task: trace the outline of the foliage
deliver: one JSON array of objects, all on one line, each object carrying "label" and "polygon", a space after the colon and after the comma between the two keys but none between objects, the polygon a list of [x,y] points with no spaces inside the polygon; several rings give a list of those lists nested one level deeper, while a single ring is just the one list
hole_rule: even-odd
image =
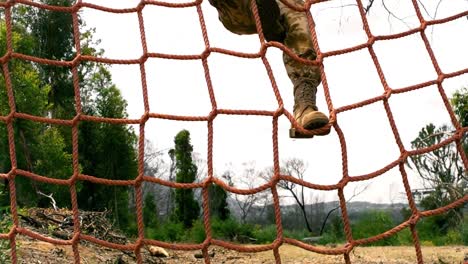
[{"label": "foliage", "polygon": [[464,221],[465,222],[461,225],[461,229],[462,241],[463,245],[468,246],[468,218],[465,214]]},{"label": "foliage", "polygon": [[[75,41],[80,41],[83,55],[102,55],[103,51],[97,48],[99,41],[93,39],[94,29],[87,29],[83,21],[78,17],[82,39],[74,39],[71,13],[58,12],[20,5],[13,9],[13,24],[12,45],[15,52],[59,61],[72,60],[75,55]],[[72,73],[70,67],[64,67],[34,63],[25,60],[11,59],[8,66],[15,100],[16,111],[37,116],[45,116],[57,119],[71,119],[76,115]],[[85,122],[81,121],[79,129],[79,168],[81,173],[107,179],[126,180],[134,178],[137,174],[135,145],[136,136],[133,130],[124,125]],[[73,175],[71,156],[72,148],[71,129],[67,126],[56,126],[15,118],[14,131],[17,167],[49,178],[68,179]],[[92,62],[81,62],[78,71],[81,91],[82,107],[84,114],[104,117],[121,118],[127,117],[126,108],[127,104],[114,84],[107,66]],[[89,210],[100,210],[111,209],[117,226],[126,228],[130,226],[128,187],[120,186],[104,186],[87,182],[77,182],[77,189],[80,209]],[[59,186],[37,182],[21,176],[15,178],[18,202],[19,206],[47,206],[50,201],[37,193],[52,194],[59,207],[70,207],[70,196],[68,186]],[[0,77],[0,115],[7,115],[11,112],[5,85],[5,74],[2,70]],[[0,128],[0,151],[7,154],[9,144],[6,131],[6,126],[2,124]],[[0,21],[0,51],[3,55],[6,49],[5,36],[6,27],[4,21]],[[11,167],[9,155],[0,155],[0,172],[8,171]],[[74,1],[62,0],[40,0],[45,4],[59,6],[71,6]],[[7,196],[1,199],[0,204],[8,204]]]},{"label": "foliage", "polygon": [[322,239],[320,241],[321,244],[325,244],[332,243],[341,242],[345,240],[344,227],[343,222],[341,218],[338,214],[334,214],[331,218],[326,227],[325,231],[322,235]]},{"label": "foliage", "polygon": [[[193,147],[190,142],[190,133],[186,130],[181,130],[176,136],[174,141],[175,145],[174,153],[175,157],[176,175],[176,182],[181,183],[191,183],[195,181],[197,172],[197,166],[193,163],[192,158]],[[175,190],[175,202],[176,206],[173,218],[177,221],[181,221],[186,229],[192,226],[194,220],[199,218],[200,208],[197,202],[194,198],[193,189],[183,189],[179,188]]]},{"label": "foliage", "polygon": [[158,226],[158,222],[157,205],[156,205],[154,196],[152,193],[148,193],[145,198],[144,200],[143,213],[144,224],[146,228],[154,228]]},{"label": "foliage", "polygon": [[185,234],[186,230],[183,224],[184,223],[168,221],[163,227],[162,225],[161,232],[162,238],[167,241],[172,242],[181,241]]},{"label": "foliage", "polygon": [[[388,212],[383,211],[379,211],[369,211],[363,214],[359,220],[356,223],[352,224],[352,228],[353,238],[358,239],[364,238],[368,238],[382,233],[389,230],[395,226]],[[382,246],[397,245],[398,241],[397,237],[394,235],[392,236],[367,245],[378,246]]]},{"label": "foliage", "polygon": [[464,87],[454,93],[451,99],[451,104],[455,113],[457,116],[462,127],[467,127],[468,125],[468,87]]},{"label": "foliage", "polygon": [[[61,12],[54,12],[43,9],[30,8],[27,12],[28,17],[28,21],[24,21],[28,26],[36,42],[32,55],[44,58],[59,60],[71,60],[74,55],[74,42],[72,21],[72,17],[71,13]],[[55,117],[60,118],[70,118],[75,114],[74,109],[74,94],[70,68],[50,65],[40,65],[39,70],[42,82],[51,86],[48,95],[48,101]],[[42,0],[42,2],[49,5],[64,6],[71,6],[74,1],[64,0]]]},{"label": "foliage", "polygon": [[416,226],[417,227],[418,235],[421,241],[431,241],[435,246],[450,245],[454,245],[467,244],[466,237],[467,231],[465,227],[468,221],[464,220],[465,223],[458,226],[454,226],[449,228],[445,230],[439,228],[440,222],[445,220],[450,212],[440,215],[433,216],[421,219]]},{"label": "foliage", "polygon": [[229,218],[230,214],[227,201],[227,193],[222,187],[218,185],[213,183],[208,188],[209,196],[210,212],[210,216],[219,218],[221,220],[226,220]]},{"label": "foliage", "polygon": [[[430,194],[423,197],[420,203],[421,207],[427,210],[435,209],[451,203],[461,198],[467,194],[468,187],[468,183],[466,171],[460,157],[459,149],[453,143],[441,147],[426,154],[411,156],[411,165],[417,172],[421,178],[425,187],[431,190]],[[443,141],[453,134],[453,127],[446,125],[437,127],[433,124],[429,124],[421,129],[417,138],[411,142],[412,149],[421,149],[433,146]],[[434,226],[443,234],[447,234],[451,227],[459,226],[463,221],[463,211],[461,207],[450,210],[447,214],[435,216],[433,221]],[[463,127],[467,126],[468,110],[467,112],[468,89],[464,88],[454,93],[451,101],[453,109]],[[461,141],[463,150],[467,155],[468,141],[468,137],[465,137]]]},{"label": "foliage", "polygon": [[257,243],[261,244],[270,243],[274,241],[276,239],[277,235],[277,229],[276,225],[269,225],[267,226],[262,227],[256,226],[256,227],[253,232],[253,236],[256,240],[257,238]]},{"label": "foliage", "polygon": [[195,243],[201,243],[205,240],[206,236],[206,235],[203,223],[201,220],[198,220],[194,222],[192,228],[186,233],[185,237],[185,241],[189,241]]},{"label": "foliage", "polygon": [[413,245],[413,240],[410,228],[408,227],[397,233],[398,243],[396,244],[401,245],[406,245],[408,246]]},{"label": "foliage", "polygon": [[219,239],[234,241],[252,236],[252,226],[248,224],[239,224],[234,218],[230,218],[224,221],[216,218],[212,220],[212,226],[213,236]]},{"label": "foliage", "polygon": [[[11,263],[10,252],[10,242],[11,241],[7,240],[0,239],[0,263]],[[11,219],[9,217],[5,217],[6,215],[2,212],[0,210],[0,234],[5,234],[9,232],[12,225]]]},{"label": "foliage", "polygon": [[[14,134],[16,149],[17,167],[48,177],[64,179],[71,176],[71,157],[67,152],[62,135],[52,126],[20,119],[16,119],[14,126]],[[8,76],[11,81],[15,101],[16,111],[42,117],[48,108],[47,95],[50,90],[50,86],[42,82],[37,66],[28,61],[16,60],[11,60],[9,64],[9,71]],[[61,206],[66,204],[69,200],[69,195],[62,186],[47,186],[34,182],[24,177],[16,177],[18,204],[23,205],[36,205],[42,201],[37,193],[38,191],[47,192],[60,192],[55,197]],[[13,50],[22,53],[30,53],[34,49],[35,40],[23,25],[19,24],[14,26],[13,38]],[[7,100],[5,81],[7,77],[3,71],[0,77],[0,114],[7,115],[10,111],[10,106]],[[6,126],[0,126],[0,150],[4,153],[8,153],[9,142],[7,137]],[[0,167],[4,171],[8,171],[11,166],[9,155],[0,155]],[[5,53],[5,25],[1,20],[0,50]],[[0,202],[1,203],[8,203],[8,201]]]},{"label": "foliage", "polygon": [[[80,126],[80,135],[79,139],[80,151],[80,161],[84,174],[93,175],[103,178],[117,180],[127,180],[135,178],[137,174],[137,168],[136,153],[134,146],[136,143],[136,136],[132,129],[124,125],[116,124],[82,122]],[[79,194],[79,202],[83,209],[94,210],[103,210],[106,208],[112,208],[114,218],[119,226],[127,226],[129,219],[128,210],[129,188],[125,186],[107,186],[96,184],[89,182],[85,182],[84,187]],[[127,116],[125,111],[126,103],[122,97],[119,90],[111,82],[109,73],[106,69],[101,67],[99,71],[104,79],[102,81],[103,86],[97,86],[96,97],[94,101],[87,107],[89,114],[114,118],[122,118]]]},{"label": "foliage", "polygon": [[[273,242],[276,238],[277,234],[276,224],[262,226],[262,225],[243,224],[232,218],[221,220],[218,218],[211,218],[211,224],[212,236],[217,239],[245,244],[247,243],[264,244]],[[166,222],[159,226],[155,227],[146,228],[148,238],[169,242],[183,242],[202,243],[206,237],[203,221],[199,219],[193,222],[192,228],[184,228],[183,223],[171,221]],[[442,245],[458,245],[462,244],[467,245],[467,237],[468,229],[466,224],[458,229],[453,229],[444,235],[439,232],[432,232],[434,228],[433,226],[432,217],[427,218],[422,218],[417,225],[417,230],[420,241],[423,245],[441,246]],[[352,225],[353,237],[356,239],[372,237],[387,231],[397,225],[391,218],[390,213],[383,211],[366,211]],[[339,216],[335,216],[330,219],[329,226],[318,243],[323,245],[330,244],[343,244],[347,242],[344,236],[343,225]],[[369,246],[391,246],[402,245],[409,246],[413,245],[413,239],[409,227],[408,227],[388,238],[366,245]],[[301,240],[311,235],[306,228],[295,230],[283,229],[284,236],[290,238]]]}]

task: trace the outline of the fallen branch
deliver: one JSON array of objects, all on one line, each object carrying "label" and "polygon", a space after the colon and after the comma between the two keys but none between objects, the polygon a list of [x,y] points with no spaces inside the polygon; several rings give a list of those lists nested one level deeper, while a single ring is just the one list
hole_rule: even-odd
[{"label": "fallen branch", "polygon": [[55,211],[57,211],[58,210],[56,202],[52,195],[52,193],[48,195],[45,194],[40,191],[37,191],[37,194],[41,195],[50,199],[51,201],[51,203]]}]

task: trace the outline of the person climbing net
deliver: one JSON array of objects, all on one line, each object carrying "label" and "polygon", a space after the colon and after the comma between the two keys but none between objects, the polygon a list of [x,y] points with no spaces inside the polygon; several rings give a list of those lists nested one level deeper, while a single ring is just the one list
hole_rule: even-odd
[{"label": "person climbing net", "polygon": [[[306,13],[293,10],[278,0],[256,0],[256,4],[264,36],[267,41],[276,41],[281,43],[290,49],[298,56],[303,59],[312,60],[316,60],[316,53],[313,47],[311,36],[307,20]],[[294,105],[293,110],[295,121],[306,130],[312,130],[324,127],[329,123],[329,118],[323,113],[319,111],[316,102],[317,88],[321,81],[320,70],[319,66],[313,65],[306,65],[296,60],[284,52],[283,57],[284,64],[288,75],[293,84]],[[210,4],[216,8],[218,12],[220,20],[226,29],[236,34],[253,34],[258,33],[250,0],[209,0]],[[290,131],[290,137],[312,137],[304,134],[299,133],[292,127]],[[326,135],[330,133],[330,127],[326,129],[316,135]],[[291,0],[296,4],[301,6],[305,3],[301,0]]]}]

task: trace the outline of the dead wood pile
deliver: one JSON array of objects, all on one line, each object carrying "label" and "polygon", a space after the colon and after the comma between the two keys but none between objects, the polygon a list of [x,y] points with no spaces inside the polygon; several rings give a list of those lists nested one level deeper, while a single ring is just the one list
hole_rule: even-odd
[{"label": "dead wood pile", "polygon": [[[72,238],[74,230],[73,211],[66,209],[61,209],[55,210],[51,208],[30,208],[26,214],[21,213],[19,214],[22,224],[26,224],[27,228],[35,232],[45,235],[61,239],[67,240]],[[110,211],[97,212],[81,211],[79,213],[80,230],[82,234],[90,235],[98,239],[114,243],[123,244],[127,244],[127,239],[124,235],[119,233],[113,228],[113,224],[109,220]]]}]

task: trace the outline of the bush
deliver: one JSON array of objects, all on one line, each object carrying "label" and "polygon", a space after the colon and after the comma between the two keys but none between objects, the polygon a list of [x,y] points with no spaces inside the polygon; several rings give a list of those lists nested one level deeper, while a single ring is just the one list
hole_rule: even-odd
[{"label": "bush", "polygon": [[418,221],[416,228],[418,233],[418,237],[422,240],[429,241],[433,241],[437,238],[442,236],[442,235],[439,228],[437,228],[437,223],[436,225],[435,220],[432,216],[428,218],[424,218]]},{"label": "bush", "polygon": [[[0,263],[11,263],[10,256],[10,249],[9,240],[5,240],[1,239],[0,242]],[[2,214],[4,213],[0,212],[0,233],[6,233],[10,232],[10,229],[12,225],[11,219],[6,215],[8,214]]]},{"label": "bush", "polygon": [[253,232],[253,236],[256,240],[257,238],[257,243],[262,244],[269,243],[273,242],[276,238],[277,234],[276,227],[276,225],[270,225],[262,227],[257,225]]},{"label": "bush", "polygon": [[252,237],[253,231],[253,226],[248,224],[239,224],[236,220],[232,218],[222,221],[217,218],[213,218],[211,222],[212,232],[213,230],[213,236],[219,239],[221,239],[233,241],[241,239],[247,237]]},{"label": "bush", "polygon": [[182,241],[185,235],[185,229],[182,223],[178,222],[169,221],[158,227],[154,228],[147,228],[146,233],[149,238],[164,241],[171,242],[175,242]]},{"label": "bush", "polygon": [[467,246],[468,244],[468,216],[465,215],[464,220],[464,222],[461,229],[462,229],[461,234],[462,232],[462,241],[463,245]]},{"label": "bush", "polygon": [[318,244],[325,245],[335,243],[340,243],[344,241],[344,239],[341,239],[337,238],[334,234],[328,233],[324,233],[321,238],[318,243]]},{"label": "bush", "polygon": [[311,236],[310,232],[308,230],[304,229],[299,229],[301,230],[284,230],[284,232],[285,236],[291,238],[299,240],[303,240],[306,236],[307,237]]},{"label": "bush", "polygon": [[192,227],[185,235],[184,241],[188,241],[196,243],[202,243],[205,239],[206,238],[205,229],[202,221],[200,220],[198,220],[194,222]]},{"label": "bush", "polygon": [[409,227],[404,229],[398,233],[397,234],[398,245],[413,245],[413,239]]},{"label": "bush", "polygon": [[[375,210],[377,211],[368,211],[362,215],[359,221],[352,225],[353,236],[355,239],[368,238],[382,233],[390,229],[394,226],[391,216],[388,212]],[[365,245],[372,246],[381,246],[398,245],[398,239],[396,235]]]},{"label": "bush", "polygon": [[463,239],[461,234],[459,231],[459,230],[452,229],[447,232],[447,233],[442,239],[440,242],[442,242],[441,245],[459,245],[463,243]]}]

